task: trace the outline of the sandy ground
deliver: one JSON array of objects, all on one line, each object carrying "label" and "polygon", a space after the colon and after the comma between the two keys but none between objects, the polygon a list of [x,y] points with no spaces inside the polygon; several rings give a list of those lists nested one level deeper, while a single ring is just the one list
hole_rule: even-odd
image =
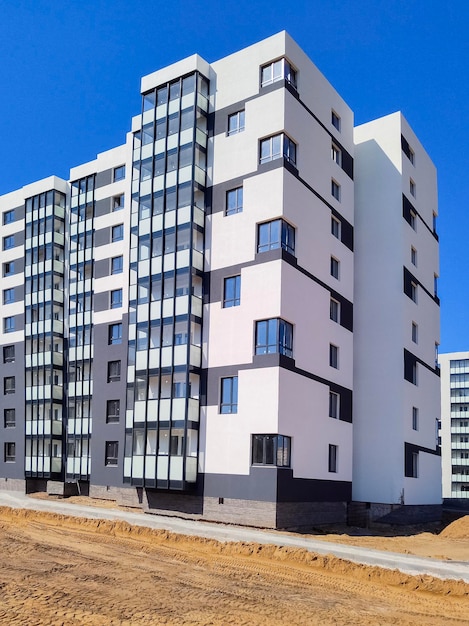
[{"label": "sandy ground", "polygon": [[[0,623],[30,625],[138,625],[143,624],[267,626],[323,624],[346,625],[384,625],[469,624],[469,585],[455,581],[442,581],[428,577],[412,577],[395,572],[351,564],[332,557],[317,556],[302,550],[240,543],[227,544],[132,526],[119,522],[75,518],[56,514],[0,507]],[[426,532],[420,545],[438,540],[438,553],[453,554],[452,546],[456,540],[467,552],[469,540],[469,517],[455,522],[446,529],[447,535],[436,537]],[[352,542],[373,539],[386,542],[394,538],[351,537]],[[409,540],[411,546],[411,537],[397,537],[396,541]]]}]

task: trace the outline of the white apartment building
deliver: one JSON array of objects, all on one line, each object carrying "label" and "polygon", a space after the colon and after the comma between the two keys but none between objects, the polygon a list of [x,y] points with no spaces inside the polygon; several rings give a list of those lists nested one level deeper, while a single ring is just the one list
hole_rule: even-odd
[{"label": "white apartment building", "polygon": [[433,353],[439,338],[439,305],[434,287],[438,273],[436,177],[433,165],[400,113],[353,129],[353,112],[295,42],[283,32],[211,64],[195,55],[142,78],[142,110],[133,120],[125,143],[72,170],[69,182],[51,177],[1,197],[2,228],[1,375],[3,379],[0,475],[0,487],[70,493],[73,489],[159,512],[268,527],[296,527],[346,520],[348,503],[379,504],[376,517],[400,506],[439,504],[439,451],[434,437],[439,408],[439,381]]}]

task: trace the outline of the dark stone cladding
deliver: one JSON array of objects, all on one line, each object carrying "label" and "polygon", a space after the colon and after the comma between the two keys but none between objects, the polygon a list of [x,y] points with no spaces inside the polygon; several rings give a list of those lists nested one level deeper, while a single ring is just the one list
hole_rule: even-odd
[{"label": "dark stone cladding", "polygon": [[243,268],[248,267],[281,259],[329,292],[334,299],[340,302],[341,308],[340,325],[353,333],[353,303],[315,276],[299,265],[295,256],[282,249],[276,249],[267,252],[257,253],[254,260],[239,264],[214,270],[209,273],[206,287],[208,288],[204,298],[204,304],[215,302],[221,302],[223,298],[223,278],[240,274]]},{"label": "dark stone cladding", "polygon": [[404,194],[402,194],[403,216],[406,221],[411,225],[411,213],[413,212],[421,221],[425,227],[430,233],[438,242],[439,239],[438,234],[427,224],[423,218],[410,201]]},{"label": "dark stone cladding", "polygon": [[98,172],[97,172],[95,180],[95,189],[111,184],[113,182],[112,177],[113,179],[113,168]]},{"label": "dark stone cladding", "polygon": [[412,291],[411,284],[419,285],[424,292],[439,306],[440,305],[440,301],[438,297],[430,292],[405,266],[403,266],[404,293],[410,297]]},{"label": "dark stone cladding", "polygon": [[325,386],[332,391],[340,395],[339,412],[339,420],[352,423],[352,390],[346,388],[312,373],[297,367],[294,360],[279,354],[271,354],[267,355],[254,355],[252,363],[236,364],[206,369],[206,373],[202,378],[203,387],[201,397],[201,404],[209,406],[217,406],[219,399],[220,379],[235,375],[241,370],[258,369],[268,367],[281,367]]},{"label": "dark stone cladding", "polygon": [[404,347],[404,376],[407,381],[412,381],[412,373],[413,365],[417,363],[421,364],[424,367],[432,373],[439,377],[440,375],[440,369],[438,366],[434,367],[428,364],[408,350]]},{"label": "dark stone cladding", "polygon": [[262,87],[260,91],[254,95],[244,100],[236,102],[216,111],[210,115],[210,126],[213,130],[213,135],[223,134],[227,134],[228,129],[227,122],[228,116],[244,109],[246,102],[254,100],[273,91],[285,88],[292,96],[321,127],[331,138],[340,149],[342,154],[342,161],[341,166],[344,172],[353,180],[353,158],[331,131],[326,127],[306,104],[301,99],[298,91],[287,81],[280,80],[265,87]]},{"label": "dark stone cladding", "polygon": [[413,469],[412,456],[413,453],[423,453],[441,457],[441,448],[437,446],[435,449],[428,448],[414,444],[406,442],[404,442],[404,461],[405,477],[413,477],[412,470]]},{"label": "dark stone cladding", "polygon": [[[8,335],[4,335],[0,351],[1,386],[0,391],[0,477],[10,479],[24,479],[25,428],[25,342],[8,342]],[[6,462],[4,454],[4,443],[15,443],[15,462]],[[14,361],[3,363],[3,348],[12,344],[15,349]],[[15,409],[15,427],[5,427],[5,409]],[[4,394],[4,377],[15,377],[15,392]],[[24,314],[14,316],[24,318]]]},{"label": "dark stone cladding", "polygon": [[301,183],[330,209],[332,214],[341,222],[341,242],[353,252],[354,245],[353,226],[324,198],[309,185],[305,180],[300,177],[298,170],[285,159],[280,158],[263,164],[259,164],[257,169],[253,172],[247,173],[246,175],[225,181],[210,188],[210,195],[207,199],[207,214],[217,213],[225,210],[226,202],[226,194],[228,191],[242,186],[244,180],[265,172],[284,167]]},{"label": "dark stone cladding", "polygon": [[352,500],[352,483],[348,481],[341,481],[299,478],[293,477],[293,469],[261,466],[251,466],[249,475],[209,474],[204,474],[204,496],[268,502],[346,502]]}]

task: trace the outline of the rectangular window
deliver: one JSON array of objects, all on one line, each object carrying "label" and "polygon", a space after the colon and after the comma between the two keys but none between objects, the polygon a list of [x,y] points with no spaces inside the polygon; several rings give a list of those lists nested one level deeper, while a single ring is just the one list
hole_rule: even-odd
[{"label": "rectangular window", "polygon": [[341,166],[342,162],[342,153],[340,148],[333,142],[332,141],[331,148],[331,156],[332,160],[340,166]]},{"label": "rectangular window", "polygon": [[416,431],[418,431],[419,427],[419,411],[417,407],[413,407],[412,410],[412,429]]},{"label": "rectangular window", "polygon": [[330,344],[329,359],[329,365],[334,368],[337,369],[339,368],[339,349],[336,345]]},{"label": "rectangular window", "polygon": [[4,447],[4,458],[5,462],[15,462],[16,450],[16,444],[13,442],[5,442]]},{"label": "rectangular window", "polygon": [[415,154],[411,147],[409,145],[409,152],[408,157],[410,161],[414,166],[415,164]]},{"label": "rectangular window", "polygon": [[271,465],[279,467],[290,467],[291,447],[291,438],[287,436],[270,434],[261,435],[256,434],[252,436],[252,464],[263,465]]},{"label": "rectangular window", "polygon": [[112,227],[112,242],[120,241],[123,240],[124,236],[124,226],[123,224],[119,224]]},{"label": "rectangular window", "polygon": [[341,234],[341,224],[340,220],[339,220],[333,216],[331,216],[331,234],[335,237],[340,240]]},{"label": "rectangular window", "polygon": [[109,325],[109,334],[108,343],[111,345],[118,344],[122,344],[122,323],[115,323]]},{"label": "rectangular window", "polygon": [[419,458],[419,453],[417,452],[412,452],[412,458],[411,477],[416,478],[418,478],[419,474],[419,466],[418,468],[419,462],[418,464]]},{"label": "rectangular window", "polygon": [[121,363],[120,359],[115,361],[109,361],[107,371],[107,381],[112,382],[119,381],[121,377]]},{"label": "rectangular window", "polygon": [[7,428],[11,428],[16,426],[16,416],[14,407],[9,409],[4,409],[4,427]]},{"label": "rectangular window", "polygon": [[438,277],[435,273],[434,275],[434,296],[437,297],[438,295]]},{"label": "rectangular window", "polygon": [[243,208],[243,187],[239,187],[228,191],[226,195],[226,206],[225,215],[230,215],[242,212]]},{"label": "rectangular window", "polygon": [[417,302],[417,284],[413,282],[411,282],[410,285],[410,297],[416,304]]},{"label": "rectangular window", "polygon": [[107,441],[105,444],[105,466],[117,466],[118,462],[118,441]]},{"label": "rectangular window", "polygon": [[113,257],[111,260],[111,274],[115,274],[122,273],[123,271],[123,256],[116,256],[118,257]]},{"label": "rectangular window", "polygon": [[[120,414],[120,400],[108,400],[106,408],[106,423],[115,423],[119,422]],[[117,459],[117,453],[116,456]]]},{"label": "rectangular window", "polygon": [[4,332],[5,333],[14,332],[15,330],[15,316],[10,316],[12,317],[8,317],[4,318],[3,328]]},{"label": "rectangular window", "polygon": [[340,270],[340,263],[336,258],[332,257],[331,256],[330,266],[330,270],[331,276],[332,276],[338,280],[339,280]]},{"label": "rectangular window", "polygon": [[112,200],[112,211],[116,211],[120,210],[124,208],[124,194],[120,194],[118,195],[113,197]]},{"label": "rectangular window", "polygon": [[3,291],[3,303],[4,305],[12,303],[14,303],[15,299],[15,292],[14,288],[8,288]]},{"label": "rectangular window", "polygon": [[13,394],[15,393],[15,377],[11,376],[13,377],[5,377],[4,380],[4,395]]},{"label": "rectangular window", "polygon": [[340,302],[332,298],[330,300],[330,319],[335,322],[340,323]]},{"label": "rectangular window", "polygon": [[3,239],[3,250],[7,250],[13,248],[15,245],[15,239],[14,235],[8,235],[10,236],[5,236]]},{"label": "rectangular window", "polygon": [[333,110],[331,110],[331,123],[340,133],[341,127],[341,119],[339,115]]},{"label": "rectangular window", "polygon": [[341,188],[339,184],[333,179],[331,179],[331,193],[333,197],[339,201],[340,201],[341,193]]},{"label": "rectangular window", "polygon": [[435,235],[436,231],[437,219],[437,215],[433,212],[432,217],[432,226],[433,232]]},{"label": "rectangular window", "polygon": [[125,165],[120,165],[122,166],[115,167],[113,173],[113,182],[115,182],[121,180],[125,178]]},{"label": "rectangular window", "polygon": [[3,214],[3,224],[6,225],[14,222],[15,220],[15,212],[13,208],[12,210],[6,211]]},{"label": "rectangular window", "polygon": [[337,473],[338,469],[338,446],[333,444],[329,444],[328,465],[328,471],[332,473]]},{"label": "rectangular window", "polygon": [[417,230],[416,215],[415,211],[412,211],[411,209],[409,217],[410,221],[409,222],[414,231],[416,231]]},{"label": "rectangular window", "polygon": [[329,393],[329,417],[336,419],[339,419],[340,402],[340,398],[339,394],[331,391]]},{"label": "rectangular window", "polygon": [[240,304],[240,298],[241,276],[239,275],[224,279],[224,290],[223,307],[227,308],[241,305]]},{"label": "rectangular window", "polygon": [[411,263],[415,266],[417,266],[417,253],[416,249],[412,246],[411,247]]},{"label": "rectangular window", "polygon": [[5,262],[3,265],[3,276],[5,277],[10,276],[14,274],[14,262],[12,261],[10,262]]},{"label": "rectangular window", "polygon": [[228,135],[233,135],[241,132],[245,130],[245,112],[246,111],[242,110],[228,116]]},{"label": "rectangular window", "polygon": [[418,325],[414,322],[412,322],[412,342],[413,342],[417,344],[418,342]]},{"label": "rectangular window", "polygon": [[292,358],[293,356],[293,325],[279,318],[275,318],[256,322],[256,338],[255,355],[273,354],[277,353]]},{"label": "rectangular window", "polygon": [[284,80],[290,84],[295,88],[297,87],[297,72],[286,59],[282,58],[261,67],[261,87],[264,87],[279,81]]},{"label": "rectangular window", "polygon": [[110,305],[111,309],[118,308],[122,307],[122,289],[120,288],[121,289],[112,290],[110,293]]},{"label": "rectangular window", "polygon": [[416,195],[416,187],[415,182],[411,179],[410,178],[409,185],[409,189],[412,196],[415,197]]},{"label": "rectangular window", "polygon": [[288,137],[282,133],[265,139],[260,141],[260,164],[265,163],[284,157],[289,162],[296,166],[296,144]]},{"label": "rectangular window", "polygon": [[258,225],[258,241],[257,252],[260,253],[275,249],[281,248],[293,255],[295,254],[295,229],[289,224],[281,219],[280,219]]},{"label": "rectangular window", "polygon": [[220,404],[220,413],[223,414],[238,413],[238,376],[234,376],[232,377],[222,378],[221,381]]},{"label": "rectangular window", "polygon": [[11,363],[15,361],[15,346],[13,345],[3,346],[3,363]]}]

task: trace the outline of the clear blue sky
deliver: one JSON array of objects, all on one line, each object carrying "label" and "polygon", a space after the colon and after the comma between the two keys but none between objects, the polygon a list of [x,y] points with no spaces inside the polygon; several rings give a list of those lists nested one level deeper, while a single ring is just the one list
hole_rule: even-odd
[{"label": "clear blue sky", "polygon": [[289,0],[239,0],[234,4],[217,0],[191,1],[187,0],[0,0],[0,194],[52,174],[68,178],[69,168],[94,158],[97,153],[123,143],[132,116],[140,112],[139,77],[196,52],[211,62],[286,28],[354,110],[357,125],[401,109],[439,170],[441,267],[440,289],[442,321],[441,352],[469,349],[469,161],[466,151],[469,145],[469,47],[468,42],[469,4],[468,0]]}]

